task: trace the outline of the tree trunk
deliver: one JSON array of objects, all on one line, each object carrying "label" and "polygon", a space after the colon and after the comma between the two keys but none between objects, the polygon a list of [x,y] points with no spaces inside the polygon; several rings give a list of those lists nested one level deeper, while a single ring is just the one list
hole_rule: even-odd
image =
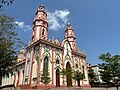
[{"label": "tree trunk", "polygon": [[78,87],[80,87],[81,90],[80,80],[78,80],[77,79]]},{"label": "tree trunk", "polygon": [[117,84],[116,89],[118,90],[119,86]]},{"label": "tree trunk", "polygon": [[68,86],[68,90],[70,90],[70,86]]},{"label": "tree trunk", "polygon": [[80,79],[78,82],[78,86],[82,87],[81,86],[80,83]]}]

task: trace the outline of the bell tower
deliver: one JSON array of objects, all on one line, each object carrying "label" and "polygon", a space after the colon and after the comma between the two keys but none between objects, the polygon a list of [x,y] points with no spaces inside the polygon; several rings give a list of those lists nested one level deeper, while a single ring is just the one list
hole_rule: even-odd
[{"label": "bell tower", "polygon": [[33,26],[32,30],[33,28],[32,35],[32,42],[35,42],[40,39],[47,39],[48,31],[48,23],[46,17],[47,19],[47,12],[46,14],[45,9],[43,5],[40,5],[38,9],[35,14],[34,23],[33,21]]},{"label": "bell tower", "polygon": [[70,43],[72,49],[75,50],[76,50],[76,39],[73,28],[72,27],[70,23],[68,23],[65,31],[65,35],[64,39],[67,39]]}]

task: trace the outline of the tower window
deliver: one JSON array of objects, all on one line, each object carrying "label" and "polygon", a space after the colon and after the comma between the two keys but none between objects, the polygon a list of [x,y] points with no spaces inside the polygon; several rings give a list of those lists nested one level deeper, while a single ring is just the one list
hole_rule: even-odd
[{"label": "tower window", "polygon": [[44,30],[45,32],[44,28],[42,31],[42,35],[44,35]]}]

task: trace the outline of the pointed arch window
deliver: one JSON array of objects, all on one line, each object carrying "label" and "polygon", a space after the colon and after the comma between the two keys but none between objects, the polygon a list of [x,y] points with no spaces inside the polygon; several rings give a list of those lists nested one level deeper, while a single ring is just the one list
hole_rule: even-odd
[{"label": "pointed arch window", "polygon": [[78,69],[78,64],[76,64],[76,69]]},{"label": "pointed arch window", "polygon": [[85,74],[84,68],[85,70],[84,66],[82,66],[84,76]]},{"label": "pointed arch window", "polygon": [[59,64],[60,63],[58,59],[56,60],[56,64]]},{"label": "pointed arch window", "polygon": [[48,71],[48,58],[47,55],[44,59],[44,63],[43,68],[44,70]]},{"label": "pointed arch window", "polygon": [[42,37],[44,35],[45,31],[44,27],[42,31]]}]

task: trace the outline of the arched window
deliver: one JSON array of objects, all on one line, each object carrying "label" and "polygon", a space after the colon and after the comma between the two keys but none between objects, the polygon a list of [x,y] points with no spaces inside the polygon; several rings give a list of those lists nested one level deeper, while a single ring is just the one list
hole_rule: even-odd
[{"label": "arched window", "polygon": [[78,64],[76,64],[76,68],[78,68]]},{"label": "arched window", "polygon": [[84,66],[82,66],[84,76],[85,74],[84,68],[85,70]]},{"label": "arched window", "polygon": [[47,55],[44,59],[44,65],[43,69],[48,71],[48,59]]},{"label": "arched window", "polygon": [[56,60],[56,64],[59,64],[60,63],[58,59]]},{"label": "arched window", "polygon": [[44,28],[42,31],[42,35],[44,35],[44,30],[45,32]]}]

